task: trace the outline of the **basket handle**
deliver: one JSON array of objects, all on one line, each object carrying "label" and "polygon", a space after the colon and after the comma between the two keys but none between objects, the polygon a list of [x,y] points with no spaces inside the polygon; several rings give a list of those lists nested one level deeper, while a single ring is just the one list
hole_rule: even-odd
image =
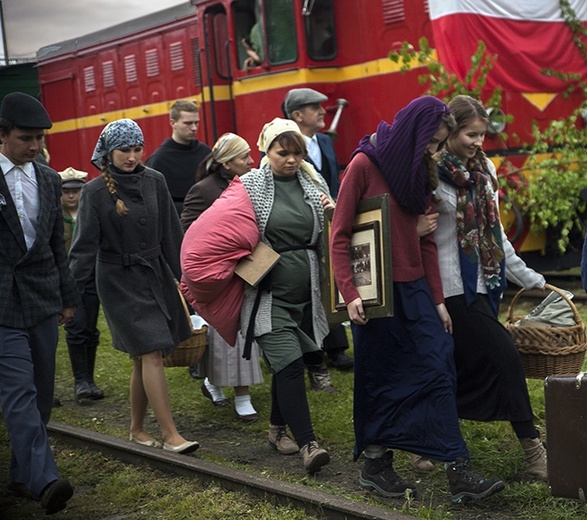
[{"label": "basket handle", "polygon": [[190,313],[188,309],[186,300],[180,288],[180,286],[178,282],[176,282],[176,287],[181,301],[185,312],[187,317],[187,320],[189,324],[191,332],[195,334],[196,330],[193,326]]},{"label": "basket handle", "polygon": [[[567,302],[571,309],[573,313],[575,322],[578,324],[581,323],[581,319],[580,315],[571,299],[570,299],[557,287],[549,284],[545,284],[543,288],[556,292],[560,296]],[[515,305],[522,294],[527,290],[522,288],[514,297],[511,302],[508,311],[507,322],[509,323],[513,322],[514,312]]]}]

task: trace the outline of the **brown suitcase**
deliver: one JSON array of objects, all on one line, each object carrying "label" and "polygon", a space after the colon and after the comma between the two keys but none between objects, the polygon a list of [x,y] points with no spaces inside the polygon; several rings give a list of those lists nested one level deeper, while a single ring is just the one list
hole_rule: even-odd
[{"label": "brown suitcase", "polygon": [[548,483],[551,496],[580,499],[585,502],[587,491],[587,375],[582,372],[577,375],[556,375],[548,376],[545,380],[545,401]]}]

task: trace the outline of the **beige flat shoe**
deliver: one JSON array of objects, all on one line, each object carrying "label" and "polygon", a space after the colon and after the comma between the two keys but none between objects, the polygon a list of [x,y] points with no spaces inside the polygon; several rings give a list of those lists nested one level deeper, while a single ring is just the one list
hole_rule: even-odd
[{"label": "beige flat shoe", "polygon": [[154,439],[150,439],[145,441],[142,441],[136,438],[131,434],[129,437],[129,440],[140,445],[155,448],[161,448],[162,444]]}]

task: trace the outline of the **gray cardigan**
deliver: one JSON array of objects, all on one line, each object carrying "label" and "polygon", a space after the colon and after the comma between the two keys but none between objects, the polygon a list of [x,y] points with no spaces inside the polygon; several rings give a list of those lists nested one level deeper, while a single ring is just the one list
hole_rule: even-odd
[{"label": "gray cardigan", "polygon": [[[319,196],[320,191],[329,195],[329,190],[326,181],[319,175],[316,185],[305,172],[298,170],[297,175],[305,195],[305,202],[311,206],[314,216],[314,227],[310,244],[318,246],[316,250],[306,250],[310,260],[311,289],[314,339],[320,347],[324,338],[328,334],[329,329],[321,298],[320,280],[324,272],[323,262],[324,258],[323,241],[322,237],[324,222],[323,208]],[[241,177],[243,183],[252,202],[261,240],[269,245],[268,241],[265,236],[265,228],[273,206],[275,190],[273,175],[267,163],[259,169],[255,169]],[[256,318],[254,335],[258,336],[271,332],[271,311],[272,297],[270,293],[263,293]],[[244,336],[248,326],[258,288],[247,287],[241,313],[241,325]]]}]

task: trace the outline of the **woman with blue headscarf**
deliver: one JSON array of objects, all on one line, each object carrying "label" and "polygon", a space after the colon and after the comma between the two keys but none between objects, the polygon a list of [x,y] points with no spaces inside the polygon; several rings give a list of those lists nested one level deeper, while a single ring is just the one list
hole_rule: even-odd
[{"label": "woman with blue headscarf", "polygon": [[70,254],[70,264],[81,293],[90,279],[95,265],[97,289],[112,336],[113,347],[132,356],[133,366],[130,387],[130,440],[146,446],[161,447],[160,443],[144,432],[144,420],[149,404],[161,429],[164,449],[177,453],[189,453],[200,447],[196,441],[188,441],[177,431],[172,417],[162,360],[177,345],[190,336],[191,330],[174,281],[180,279],[179,253],[183,233],[179,219],[162,174],[145,166],[140,162],[144,141],[141,129],[132,119],[121,119],[108,123],[101,133],[92,156],[92,162],[103,174],[85,185],[81,195],[78,218]]},{"label": "woman with blue headscarf", "polygon": [[[484,498],[502,489],[504,485],[500,479],[483,479],[472,469],[467,448],[460,431],[455,398],[456,384],[451,321],[445,306],[439,272],[436,246],[432,234],[420,239],[417,228],[418,216],[425,213],[438,180],[432,156],[441,148],[455,122],[447,106],[435,97],[426,96],[414,100],[398,112],[392,125],[382,120],[375,134],[363,138],[353,156],[343,178],[332,223],[331,254],[335,279],[349,311],[355,350],[354,426],[355,430],[355,460],[363,453],[366,458],[358,482],[363,488],[375,490],[387,497],[402,498],[408,490],[415,492],[415,486],[403,480],[393,469],[393,449],[399,449],[444,462],[453,502]],[[394,316],[368,319],[353,276],[349,251],[355,214],[360,200],[383,195],[389,195]]]}]

